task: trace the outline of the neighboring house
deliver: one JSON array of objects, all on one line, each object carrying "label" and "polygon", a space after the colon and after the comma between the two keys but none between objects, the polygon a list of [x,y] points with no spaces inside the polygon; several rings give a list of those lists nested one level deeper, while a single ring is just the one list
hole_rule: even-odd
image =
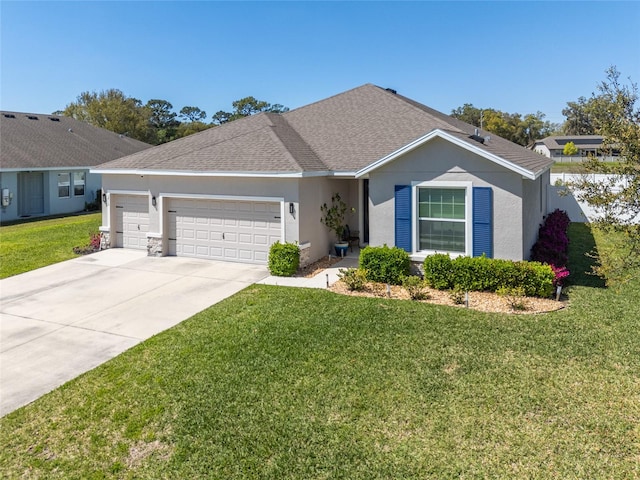
[{"label": "neighboring house", "polygon": [[1,111],[0,116],[0,189],[2,196],[0,211],[0,220],[7,221],[36,216],[62,214],[83,211],[85,204],[95,202],[97,192],[101,187],[100,173],[90,173],[90,168],[105,162],[149,148],[151,145],[63,116]]},{"label": "neighboring house", "polygon": [[352,232],[358,230],[361,244],[398,246],[408,251],[415,262],[434,252],[448,252],[454,255],[483,255],[518,260],[528,258],[547,207],[550,159],[436,111],[390,90],[368,84],[282,114],[262,113],[239,120],[101,165],[91,171],[102,174],[108,204],[103,206],[103,246],[146,249],[150,255],[175,255],[266,264],[269,247],[274,241],[299,242],[303,265],[328,254],[333,238],[321,221],[320,207],[338,191],[350,208],[347,220]]},{"label": "neighboring house", "polygon": [[[604,159],[602,148],[603,148],[603,137],[596,135],[568,135],[566,136],[550,136],[540,140],[536,141],[532,147],[532,150],[556,161],[562,161],[568,159],[568,156],[564,155],[564,149],[567,143],[573,142],[580,153],[570,158],[593,156]],[[613,156],[617,157],[617,152],[613,151]],[[605,159],[611,159],[609,156]]]}]

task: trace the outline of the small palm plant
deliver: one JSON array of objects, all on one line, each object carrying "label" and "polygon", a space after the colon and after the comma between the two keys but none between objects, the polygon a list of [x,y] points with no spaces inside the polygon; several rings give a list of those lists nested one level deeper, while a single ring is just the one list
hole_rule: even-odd
[{"label": "small palm plant", "polygon": [[321,206],[322,217],[321,218],[321,223],[330,229],[336,235],[336,239],[338,243],[342,242],[345,229],[345,216],[347,209],[345,202],[341,198],[340,193],[335,193],[332,197],[330,206],[325,203]]}]

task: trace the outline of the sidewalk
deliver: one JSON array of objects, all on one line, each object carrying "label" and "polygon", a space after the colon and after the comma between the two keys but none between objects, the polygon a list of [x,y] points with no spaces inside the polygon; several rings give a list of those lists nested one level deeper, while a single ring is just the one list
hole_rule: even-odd
[{"label": "sidewalk", "polygon": [[269,276],[255,283],[259,284],[309,288],[326,288],[334,283],[338,280],[338,273],[341,268],[357,268],[359,257],[355,251],[353,253],[330,267],[325,269],[311,278],[297,277],[287,277]]}]

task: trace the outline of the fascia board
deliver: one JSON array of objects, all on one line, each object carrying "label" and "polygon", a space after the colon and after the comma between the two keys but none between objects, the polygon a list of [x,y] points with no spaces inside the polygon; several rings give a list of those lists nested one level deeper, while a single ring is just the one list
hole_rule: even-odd
[{"label": "fascia board", "polygon": [[0,172],[12,173],[15,172],[35,172],[58,171],[63,171],[86,170],[90,170],[90,173],[100,173],[98,172],[91,172],[92,167],[88,166],[75,166],[71,167],[31,167],[9,168],[0,168]]},{"label": "fascia board", "polygon": [[445,140],[493,162],[519,174],[526,178],[533,180],[538,177],[540,173],[534,173],[529,170],[514,164],[498,156],[477,147],[456,137],[451,135],[444,131],[436,129],[406,145],[360,170],[356,172],[356,178],[359,178],[409,152],[423,145],[433,139],[437,137]]},{"label": "fascia board", "polygon": [[305,172],[224,172],[190,171],[158,170],[130,169],[93,169],[89,172],[110,175],[166,176],[203,177],[233,177],[256,178],[297,178],[314,177],[329,176],[333,173],[329,171]]}]

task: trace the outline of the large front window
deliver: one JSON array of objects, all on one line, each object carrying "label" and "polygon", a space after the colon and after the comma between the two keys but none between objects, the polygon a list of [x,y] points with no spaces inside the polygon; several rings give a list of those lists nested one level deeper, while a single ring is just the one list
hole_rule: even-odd
[{"label": "large front window", "polygon": [[462,253],[466,253],[466,188],[450,188],[418,187],[418,249],[422,251],[432,251]]}]

